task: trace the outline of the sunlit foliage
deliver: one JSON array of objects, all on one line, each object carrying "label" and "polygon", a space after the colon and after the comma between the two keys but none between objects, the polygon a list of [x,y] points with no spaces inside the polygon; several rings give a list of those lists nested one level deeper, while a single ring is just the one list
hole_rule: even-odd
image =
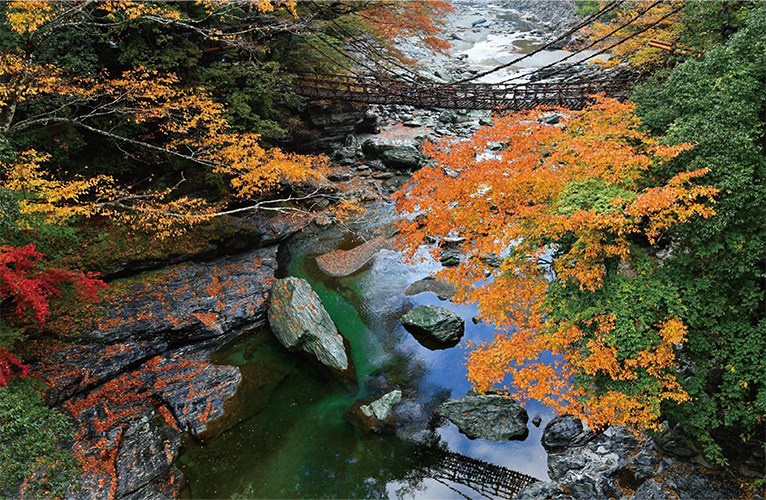
[{"label": "sunlit foliage", "polygon": [[[656,427],[663,403],[688,401],[688,396],[676,377],[676,349],[686,339],[680,304],[671,296],[653,296],[652,282],[661,282],[662,259],[657,250],[664,247],[675,225],[715,214],[711,203],[718,191],[699,182],[707,169],[679,173],[662,182],[651,182],[653,168],[692,148],[690,144],[668,146],[642,131],[633,106],[602,98],[596,105],[562,118],[558,125],[546,125],[541,110],[499,117],[493,126],[482,129],[469,141],[428,146],[428,153],[437,165],[417,172],[409,186],[398,197],[398,208],[412,216],[402,225],[405,243],[414,250],[425,236],[442,238],[458,234],[466,239],[462,249],[468,257],[457,268],[442,270],[441,275],[459,286],[458,300],[477,302],[482,315],[507,330],[489,343],[475,346],[468,360],[469,376],[477,388],[483,391],[512,380],[511,390],[523,399],[534,398],[586,418],[595,427],[618,423],[641,427]],[[500,269],[487,264],[489,254],[504,256]],[[623,301],[629,289],[634,289],[635,296],[615,308],[609,301]],[[548,352],[558,357],[552,363],[541,360]],[[652,300],[652,306],[644,310],[641,300]]]},{"label": "sunlit foliage", "polygon": [[[666,61],[670,55],[668,51],[649,45],[650,40],[657,40],[671,44],[678,43],[683,32],[682,15],[679,11],[683,6],[683,1],[672,1],[654,2],[632,1],[626,2],[606,18],[593,23],[585,28],[584,32],[590,41],[597,42],[595,47],[599,49],[610,47],[609,53],[613,58],[605,64],[610,65],[626,61],[633,66],[645,70],[655,69]],[[600,2],[604,5],[608,2]]]}]

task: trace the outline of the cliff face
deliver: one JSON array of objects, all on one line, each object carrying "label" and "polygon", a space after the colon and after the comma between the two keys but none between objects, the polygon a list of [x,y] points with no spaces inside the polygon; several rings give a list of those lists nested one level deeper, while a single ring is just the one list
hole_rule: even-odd
[{"label": "cliff face", "polygon": [[[201,435],[212,431],[209,425],[224,413],[226,401],[235,394],[242,377],[237,367],[211,364],[210,355],[224,343],[265,322],[269,291],[277,270],[277,240],[263,237],[270,245],[237,255],[206,262],[191,262],[136,276],[127,282],[113,284],[110,297],[97,305],[96,318],[82,333],[80,343],[59,348],[48,354],[34,368],[32,373],[49,384],[48,400],[72,417],[76,434],[72,450],[85,468],[79,486],[69,491],[68,498],[154,498],[176,496],[182,474],[172,466],[179,452],[182,433]],[[265,225],[259,229],[269,235],[279,234],[283,238],[297,231]]]},{"label": "cliff face", "polygon": [[523,14],[528,14],[532,16],[540,23],[544,24],[553,31],[562,31],[571,27],[577,22],[577,16],[575,8],[576,0],[507,0],[501,4],[504,8],[516,10]]}]

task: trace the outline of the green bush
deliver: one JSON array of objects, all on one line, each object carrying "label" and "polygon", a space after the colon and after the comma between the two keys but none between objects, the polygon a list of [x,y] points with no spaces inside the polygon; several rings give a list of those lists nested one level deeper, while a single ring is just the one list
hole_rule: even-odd
[{"label": "green bush", "polygon": [[40,392],[41,383],[33,379],[20,379],[16,378],[6,388],[0,388],[0,496],[13,498],[21,496],[50,498],[62,495],[68,483],[72,480],[77,469],[77,463],[68,445],[73,438],[72,426],[64,415],[46,406]]},{"label": "green bush", "polygon": [[600,2],[597,0],[577,0],[575,3],[575,8],[577,15],[584,18],[589,16],[599,10],[599,6]]}]

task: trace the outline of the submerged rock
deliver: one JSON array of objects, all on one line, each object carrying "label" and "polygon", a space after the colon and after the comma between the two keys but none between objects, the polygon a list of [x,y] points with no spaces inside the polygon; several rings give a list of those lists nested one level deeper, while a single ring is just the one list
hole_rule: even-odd
[{"label": "submerged rock", "polygon": [[359,401],[352,406],[346,413],[346,418],[355,426],[363,432],[381,432],[392,427],[391,418],[391,413],[393,409],[402,399],[402,391],[397,389],[385,394],[372,402],[366,403]]},{"label": "submerged rock", "polygon": [[382,249],[391,246],[392,241],[387,234],[372,239],[350,250],[344,250],[338,249],[319,256],[316,259],[317,265],[324,273],[334,277],[341,277],[350,275],[362,268],[368,262]]},{"label": "submerged rock", "polygon": [[368,405],[363,405],[361,408],[362,412],[369,416],[373,416],[381,421],[385,420],[394,406],[400,402],[402,397],[402,392],[397,389],[386,394]]},{"label": "submerged rock", "polygon": [[349,362],[342,337],[320,300],[307,281],[293,276],[275,281],[271,291],[271,305],[268,310],[269,324],[280,342],[290,350],[302,350],[313,355],[324,365],[342,372],[348,370]]},{"label": "submerged rock", "polygon": [[513,400],[505,396],[496,394],[482,395],[477,394],[449,400],[436,407],[436,414],[449,420],[458,427],[461,433],[472,439],[478,438],[496,442],[512,440],[525,440],[529,432],[527,426],[528,416],[526,410]]},{"label": "submerged rock", "polygon": [[431,292],[437,295],[440,300],[449,300],[454,296],[457,290],[455,286],[443,280],[436,279],[432,277],[427,277],[413,283],[405,290],[404,294],[407,296],[413,296],[425,292]]},{"label": "submerged rock", "polygon": [[443,349],[457,345],[464,334],[465,330],[464,320],[454,312],[441,307],[429,305],[421,305],[411,310],[401,318],[402,325],[409,332],[425,347],[432,349]]}]

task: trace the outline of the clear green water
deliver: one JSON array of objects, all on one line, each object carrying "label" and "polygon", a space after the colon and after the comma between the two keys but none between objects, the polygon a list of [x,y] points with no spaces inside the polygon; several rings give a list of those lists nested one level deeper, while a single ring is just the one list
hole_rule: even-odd
[{"label": "clear green water", "polygon": [[[218,363],[239,366],[244,379],[223,423],[229,429],[217,437],[186,445],[177,463],[189,482],[181,495],[190,498],[407,498],[481,498],[478,494],[457,485],[447,486],[427,477],[423,467],[446,449],[505,466],[545,479],[545,456],[539,444],[541,430],[530,426],[530,436],[525,442],[493,443],[467,440],[451,425],[434,420],[430,409],[450,395],[461,396],[469,389],[463,364],[465,352],[459,347],[443,351],[429,351],[418,344],[397,322],[404,311],[423,302],[448,306],[467,319],[467,331],[463,342],[491,337],[495,331],[488,325],[473,325],[469,319],[476,311],[469,306],[453,306],[429,293],[408,299],[402,294],[407,285],[431,273],[434,264],[402,264],[395,252],[383,251],[369,267],[350,277],[335,280],[322,275],[313,258],[342,244],[341,235],[330,232],[294,245],[288,274],[309,280],[349,345],[360,386],[351,389],[336,381],[326,370],[283,348],[266,328],[245,336],[215,355]],[[363,435],[342,417],[345,411],[358,399],[374,398],[394,388],[402,389],[406,397],[397,409],[402,425],[395,435]],[[545,408],[528,408],[530,416],[541,412],[545,421],[551,417]]]}]

